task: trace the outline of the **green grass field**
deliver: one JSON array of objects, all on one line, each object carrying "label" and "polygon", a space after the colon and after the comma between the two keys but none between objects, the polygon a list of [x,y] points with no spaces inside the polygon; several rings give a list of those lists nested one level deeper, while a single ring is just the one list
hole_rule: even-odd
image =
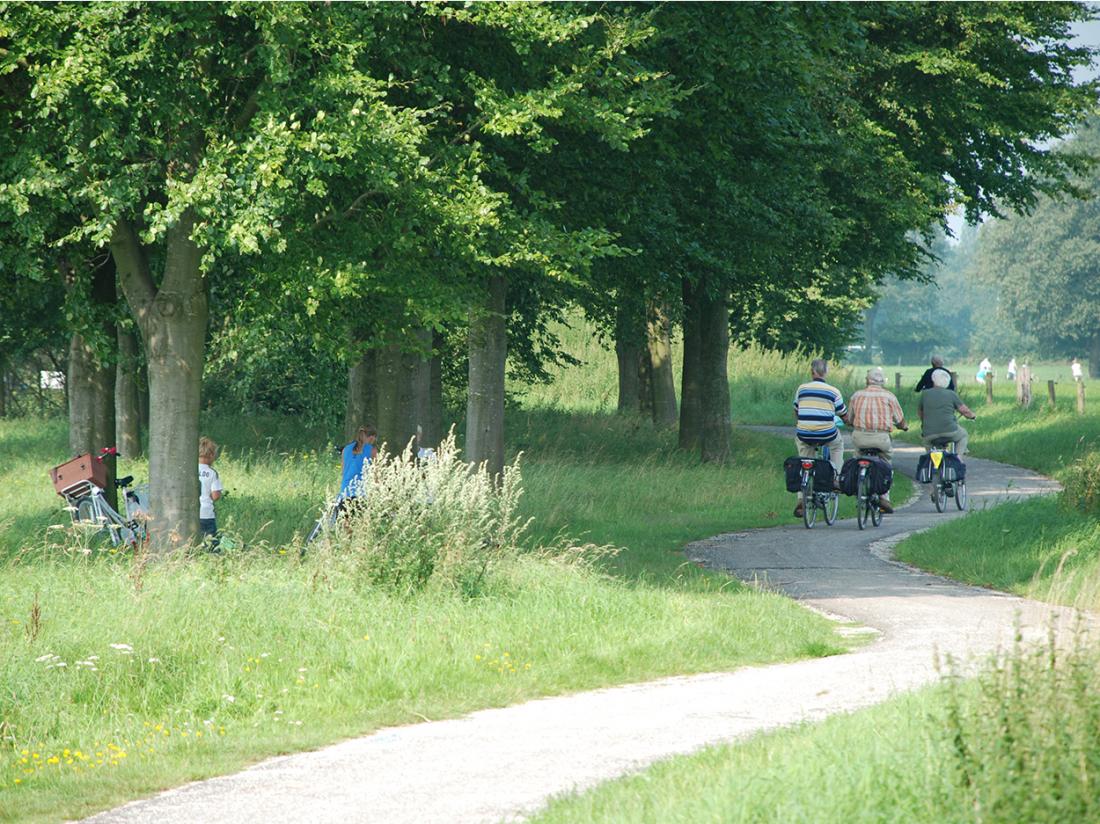
[{"label": "green grass field", "polygon": [[[0,522],[0,734],[0,819],[53,820],[81,815],[188,780],[230,771],[272,754],[301,750],[389,725],[439,718],[545,695],[655,678],[836,653],[846,648],[832,624],[775,594],[758,592],[684,562],[682,544],[714,534],[789,520],[794,498],[783,490],[780,465],[791,444],[767,435],[736,431],[733,467],[706,466],[674,449],[675,434],[642,420],[585,408],[580,384],[560,379],[552,402],[539,386],[508,414],[508,448],[524,454],[522,516],[531,518],[526,553],[503,565],[479,598],[433,589],[406,597],[364,585],[309,554],[299,562],[297,544],[337,482],[338,464],[329,447],[333,433],[303,428],[299,421],[271,416],[208,414],[202,428],[225,447],[216,465],[229,493],[218,505],[219,524],[237,548],[223,556],[197,555],[146,566],[102,548],[85,555],[63,526],[66,519],[45,472],[68,456],[64,421],[0,421],[4,507]],[[595,565],[557,562],[538,547],[589,544],[618,546],[619,553]],[[604,372],[614,357],[600,349],[585,369]],[[143,478],[148,466],[141,461],[123,461],[121,472]]]}]

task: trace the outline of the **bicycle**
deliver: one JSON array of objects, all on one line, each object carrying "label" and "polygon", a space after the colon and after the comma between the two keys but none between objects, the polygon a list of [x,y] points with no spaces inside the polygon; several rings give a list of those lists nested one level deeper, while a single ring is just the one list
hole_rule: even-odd
[{"label": "bicycle", "polygon": [[[807,529],[813,528],[817,517],[817,512],[819,508],[823,511],[826,524],[831,525],[835,522],[839,508],[839,492],[834,489],[828,492],[815,490],[814,479],[815,458],[801,458],[801,467],[800,492],[803,509],[802,515],[804,523]],[[822,459],[826,461],[830,460],[830,451],[828,445],[819,447]]]},{"label": "bicycle", "polygon": [[149,511],[148,484],[143,484],[131,489],[133,475],[114,480],[115,487],[122,491],[126,517],[121,516],[105,499],[104,493],[107,483],[104,457],[118,457],[117,448],[104,448],[97,457],[87,454],[52,469],[51,476],[58,494],[65,499],[73,525],[89,524],[99,526],[98,535],[106,534],[114,548],[123,543],[133,548],[145,542],[148,536],[146,523]]},{"label": "bicycle", "polygon": [[875,448],[866,448],[857,450],[857,462],[859,469],[857,484],[857,524],[860,530],[864,530],[869,519],[874,527],[880,526],[883,512],[880,507],[880,495],[871,491],[871,477],[870,470],[871,462],[866,458],[882,456],[882,450]]},{"label": "bicycle", "polygon": [[931,481],[932,485],[931,498],[938,512],[947,511],[947,498],[953,498],[959,511],[965,510],[967,505],[967,493],[965,479],[959,479],[955,474],[954,468],[946,465],[945,456],[956,455],[956,445],[953,440],[946,438],[937,438],[930,443],[929,454],[932,476]]}]

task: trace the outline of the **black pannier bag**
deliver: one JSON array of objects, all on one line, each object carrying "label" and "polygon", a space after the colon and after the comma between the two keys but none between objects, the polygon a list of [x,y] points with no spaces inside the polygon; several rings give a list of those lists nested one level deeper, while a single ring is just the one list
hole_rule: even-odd
[{"label": "black pannier bag", "polygon": [[858,458],[853,457],[845,460],[839,478],[840,491],[845,495],[850,496],[855,496],[858,492],[858,481],[859,471]]},{"label": "black pannier bag", "polygon": [[957,455],[949,453],[945,453],[942,465],[943,480],[947,481],[956,482],[965,481],[966,473],[966,468],[965,464]]},{"label": "black pannier bag", "polygon": [[869,456],[862,459],[869,461],[868,472],[871,481],[870,485],[872,494],[883,495],[889,492],[892,484],[892,468],[886,460],[879,457]]},{"label": "black pannier bag", "polygon": [[814,460],[814,492],[833,492],[835,471],[831,463],[827,460],[818,458]]},{"label": "black pannier bag", "polygon": [[931,482],[932,467],[930,457],[927,453],[919,456],[917,467],[916,479],[919,483],[926,484]]},{"label": "black pannier bag", "polygon": [[801,458],[797,456],[787,458],[784,462],[784,467],[785,479],[787,491],[796,493],[800,491],[801,487]]}]

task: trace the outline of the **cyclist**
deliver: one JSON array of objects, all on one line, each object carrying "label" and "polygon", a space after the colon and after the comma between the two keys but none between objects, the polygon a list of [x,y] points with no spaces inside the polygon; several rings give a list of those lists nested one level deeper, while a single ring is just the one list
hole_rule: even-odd
[{"label": "cyclist", "polygon": [[[934,354],[931,358],[931,365],[922,375],[914,389],[918,393],[933,387],[931,376],[935,370],[940,369],[946,371],[943,358],[939,355]],[[956,389],[954,378],[948,372],[949,378],[949,387],[952,391]]]},{"label": "cyclist", "polygon": [[932,373],[932,388],[924,390],[921,394],[918,405],[918,412],[922,422],[922,443],[928,448],[936,439],[950,439],[956,443],[956,453],[960,456],[965,455],[968,441],[968,432],[959,425],[955,416],[956,411],[968,420],[973,420],[977,417],[961,400],[957,393],[949,388],[950,374],[940,368]]},{"label": "cyclist", "polygon": [[[828,363],[820,358],[811,361],[811,380],[798,386],[793,404],[796,423],[796,444],[799,457],[815,458],[817,447],[829,447],[829,458],[835,476],[839,474],[843,461],[843,440],[836,424],[837,417],[848,423],[848,411],[840,390],[826,382]],[[799,499],[793,514],[797,517],[803,516],[803,502]]]},{"label": "cyclist", "polygon": [[[866,388],[853,393],[850,402],[850,418],[853,429],[851,438],[853,447],[857,451],[869,449],[878,450],[887,463],[892,463],[892,444],[890,433],[894,427],[905,431],[909,428],[899,403],[894,394],[885,388],[885,377],[881,367],[874,367],[866,372]],[[879,498],[879,509],[886,514],[894,512],[887,493]]]}]

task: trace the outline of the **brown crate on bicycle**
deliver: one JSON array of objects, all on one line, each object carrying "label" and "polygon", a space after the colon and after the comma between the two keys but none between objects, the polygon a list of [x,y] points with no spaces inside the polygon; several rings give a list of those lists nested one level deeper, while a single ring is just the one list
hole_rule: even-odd
[{"label": "brown crate on bicycle", "polygon": [[50,470],[50,476],[56,491],[59,495],[63,495],[82,483],[91,483],[105,490],[107,483],[107,469],[103,461],[97,459],[90,454],[86,454],[77,457]]}]

